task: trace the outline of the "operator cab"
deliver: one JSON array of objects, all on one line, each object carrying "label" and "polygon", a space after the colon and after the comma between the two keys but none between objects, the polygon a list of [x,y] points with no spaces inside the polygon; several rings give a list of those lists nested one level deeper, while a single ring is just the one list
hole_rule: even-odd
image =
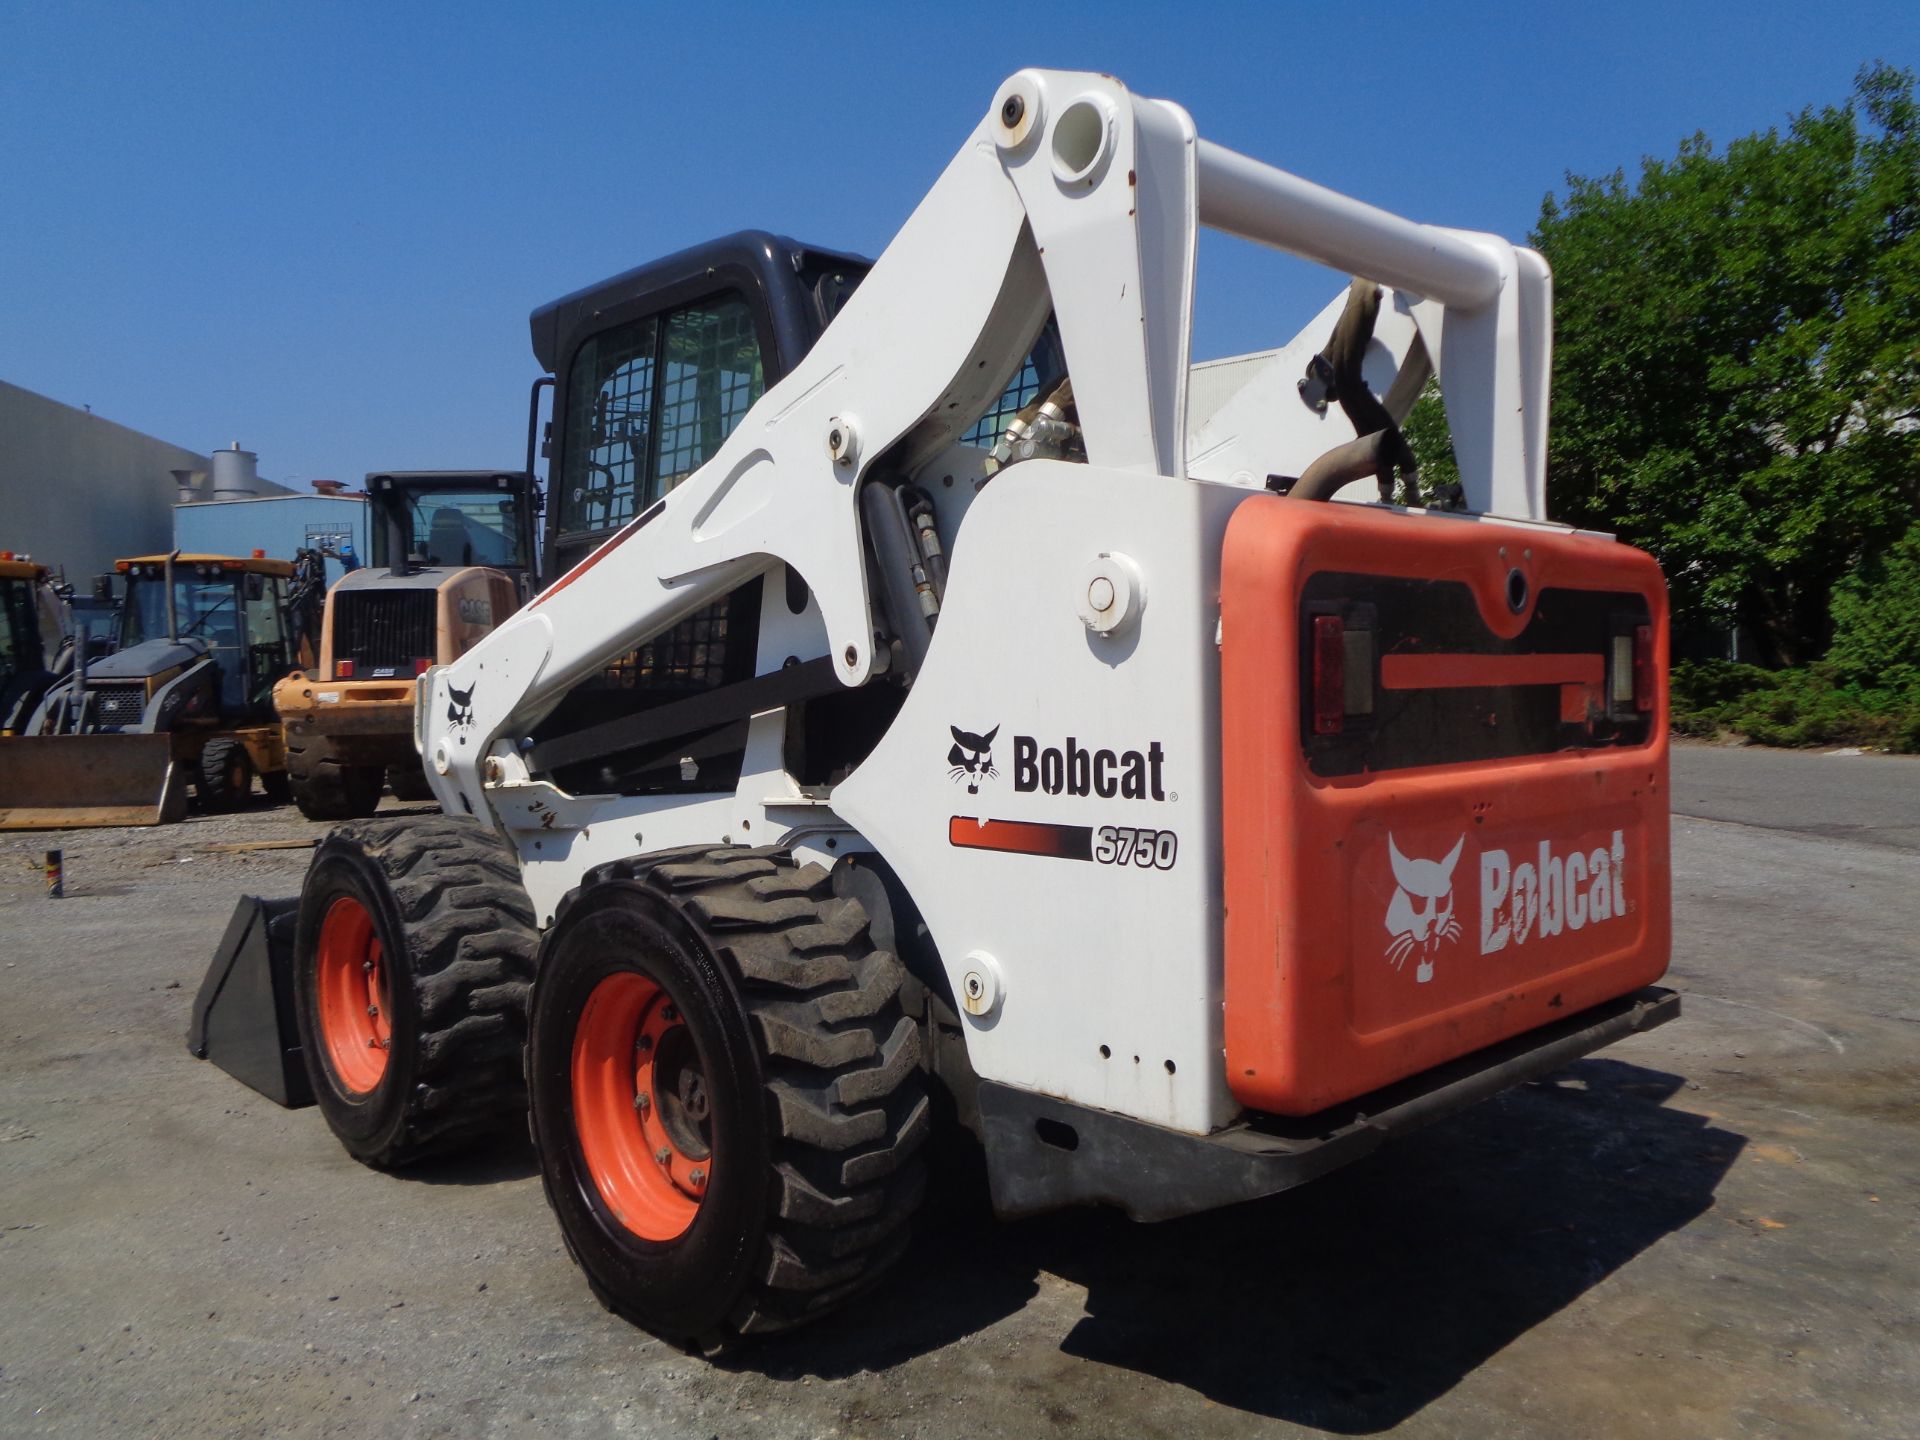
[{"label": "operator cab", "polygon": [[[534,354],[551,375],[534,386],[553,385],[554,400],[544,448],[529,433],[529,466],[537,449],[550,460],[543,579],[548,586],[647,512],[713,455],[767,388],[781,381],[815,344],[872,267],[867,259],[748,230],[669,256],[543,306],[530,317]],[[532,733],[535,744],[751,680],[757,675],[766,584],[780,585],[785,612],[799,617],[810,605],[806,584],[792,571],[780,570],[746,584],[618,659],[571,691]],[[570,792],[681,793],[729,790],[737,781],[747,725],[736,704],[686,732],[553,768],[553,779]],[[829,785],[857,764],[890,723],[905,694],[901,683],[788,698],[787,768],[802,785]],[[1057,328],[1050,319],[999,397],[959,442],[1005,463],[996,447],[1018,415],[1027,417],[1065,380],[1065,362]],[[904,514],[870,519],[875,534],[905,533],[912,523]],[[890,603],[919,617],[915,597],[896,594]]]},{"label": "operator cab", "polygon": [[[554,399],[544,452],[550,460],[543,579],[551,583],[645,512],[713,454],[770,384],[775,384],[808,352],[871,267],[868,259],[747,230],[665,257],[545,305],[529,318],[534,355],[553,377]],[[542,738],[700,694],[754,676],[764,586],[757,578],[609,665],[600,675],[574,689],[535,734]],[[679,744],[612,758],[569,777],[583,789],[661,792],[729,788],[737,778],[745,725],[731,723]],[[791,576],[787,587],[804,607],[806,588]]]},{"label": "operator cab", "polygon": [[475,565],[498,569],[520,579],[532,572],[535,546],[535,507],[530,476],[522,472],[482,471],[380,472],[367,476],[367,492],[378,522],[370,526],[372,569],[395,568],[395,564],[456,569]]},{"label": "operator cab", "polygon": [[50,645],[42,621],[42,590],[48,575],[44,567],[6,552],[0,554],[0,733],[13,733],[32,711],[53,680],[54,655],[48,652],[57,645],[58,631],[52,632],[54,644]]},{"label": "operator cab", "polygon": [[[146,653],[130,654],[141,645],[189,649],[211,654],[219,668],[219,714],[229,719],[271,712],[271,686],[291,666],[284,622],[285,587],[293,566],[256,554],[249,558],[184,553],[172,561],[172,616],[168,608],[167,555],[126,558],[115,564],[126,584],[116,653],[92,672],[102,680],[125,669],[130,677],[140,670]],[[152,663],[158,665],[168,657],[158,655]]]},{"label": "operator cab", "polygon": [[783,377],[810,349],[871,267],[870,260],[758,231],[743,231],[656,260],[542,306],[530,316],[533,354],[554,380],[555,399],[545,452],[550,459],[545,578],[550,583],[705,462],[766,388]]},{"label": "operator cab", "polygon": [[88,595],[73,594],[68,601],[76,643],[84,636],[88,655],[96,659],[111,654],[117,646],[120,629],[120,603],[112,594],[111,576],[100,576],[96,582],[105,592]]}]

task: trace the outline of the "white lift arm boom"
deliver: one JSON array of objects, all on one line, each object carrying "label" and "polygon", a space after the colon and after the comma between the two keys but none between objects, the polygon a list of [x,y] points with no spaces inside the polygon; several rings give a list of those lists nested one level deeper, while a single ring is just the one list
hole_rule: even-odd
[{"label": "white lift arm boom", "polygon": [[[1058,321],[1090,466],[1185,479],[1186,403],[1197,224],[1207,224],[1394,287],[1393,302],[1412,318],[1441,378],[1469,510],[1518,519],[1542,519],[1551,279],[1541,258],[1496,237],[1416,224],[1197,138],[1190,115],[1173,103],[1135,97],[1111,77],[1025,69],[1003,83],[990,109],[815,348],[762,398],[705,465],[422,690],[419,738],[439,799],[449,811],[491,816],[489,789],[528,782],[517,741],[580,679],[778,562],[792,567],[811,587],[838,679],[861,686],[886,662],[877,654],[856,495],[875,467],[908,477],[950,445],[991,403],[1052,312]],[[1274,456],[1273,468],[1304,465],[1309,456]]]}]

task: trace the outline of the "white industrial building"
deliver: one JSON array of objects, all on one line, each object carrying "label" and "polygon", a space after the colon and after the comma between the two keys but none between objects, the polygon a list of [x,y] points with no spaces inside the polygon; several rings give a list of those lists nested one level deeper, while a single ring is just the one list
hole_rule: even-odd
[{"label": "white industrial building", "polygon": [[89,577],[109,569],[117,557],[166,551],[173,545],[175,503],[182,499],[213,499],[290,493],[286,488],[257,478],[252,454],[237,447],[204,455],[0,380],[0,549],[29,554],[84,588]]}]

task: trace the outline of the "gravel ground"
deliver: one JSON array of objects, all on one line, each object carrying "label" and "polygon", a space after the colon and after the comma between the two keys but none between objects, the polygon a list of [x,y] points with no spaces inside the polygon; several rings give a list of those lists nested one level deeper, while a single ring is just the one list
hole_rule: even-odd
[{"label": "gravel ground", "polygon": [[[1299,1192],[1154,1228],[1093,1211],[996,1226],[963,1196],[946,1196],[889,1286],[846,1317],[715,1366],[688,1359],[600,1311],[564,1254],[524,1148],[384,1177],[347,1160],[313,1110],[282,1111],[183,1049],[192,996],[237,896],[295,891],[307,850],[214,851],[217,844],[312,840],[320,831],[285,808],[156,829],[0,837],[0,1435],[928,1436],[1373,1434],[1715,1437],[1920,1435],[1920,943],[1920,763],[1687,747],[1675,755],[1676,985],[1688,994],[1683,1019],[1414,1136]],[[36,864],[50,841],[67,852],[68,899],[43,899]]]}]

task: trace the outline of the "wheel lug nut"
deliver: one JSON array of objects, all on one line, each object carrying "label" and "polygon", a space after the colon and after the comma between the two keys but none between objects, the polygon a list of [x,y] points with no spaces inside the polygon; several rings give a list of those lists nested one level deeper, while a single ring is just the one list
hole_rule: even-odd
[{"label": "wheel lug nut", "polygon": [[653,1047],[653,1043],[652,1038],[643,1034],[636,1038],[636,1049],[641,1052],[649,1052]]},{"label": "wheel lug nut", "polygon": [[706,1180],[706,1172],[704,1168],[694,1168],[688,1175],[689,1182],[696,1187],[704,1185]]},{"label": "wheel lug nut", "polygon": [[634,1105],[635,1110],[641,1113],[645,1113],[651,1108],[651,1100],[648,1094],[643,1092],[635,1094]]},{"label": "wheel lug nut", "polygon": [[363,973],[372,974],[374,967],[373,963],[370,959],[363,962]]},{"label": "wheel lug nut", "polygon": [[377,1006],[369,1005],[367,1008],[367,1013],[370,1018],[377,1018],[379,1012]]},{"label": "wheel lug nut", "polygon": [[662,1011],[662,1019],[668,1022],[672,1022],[678,1019],[677,1011],[673,1005],[666,1005]]},{"label": "wheel lug nut", "polygon": [[669,1147],[663,1146],[655,1151],[654,1156],[656,1162],[662,1166],[668,1166],[672,1153]]}]

